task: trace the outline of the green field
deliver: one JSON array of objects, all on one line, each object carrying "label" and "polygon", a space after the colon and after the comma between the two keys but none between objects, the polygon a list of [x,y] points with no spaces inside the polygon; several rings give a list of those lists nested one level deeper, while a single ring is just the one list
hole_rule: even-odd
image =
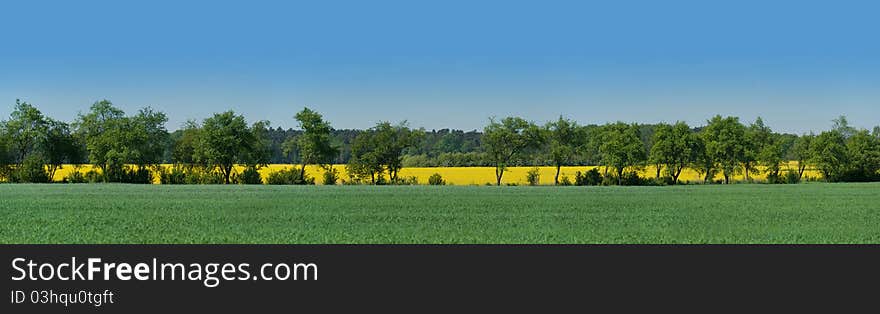
[{"label": "green field", "polygon": [[23,185],[1,184],[0,192],[0,243],[880,243],[880,184],[830,184],[634,187],[336,186],[180,186],[158,185]]}]

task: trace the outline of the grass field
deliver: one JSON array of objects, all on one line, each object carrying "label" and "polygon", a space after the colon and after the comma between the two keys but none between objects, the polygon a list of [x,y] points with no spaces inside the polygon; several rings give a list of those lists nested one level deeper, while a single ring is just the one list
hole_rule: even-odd
[{"label": "grass field", "polygon": [[553,187],[417,186],[190,186],[93,184],[71,185],[0,185],[0,243],[880,243],[880,184],[761,185],[757,184],[657,187]]}]

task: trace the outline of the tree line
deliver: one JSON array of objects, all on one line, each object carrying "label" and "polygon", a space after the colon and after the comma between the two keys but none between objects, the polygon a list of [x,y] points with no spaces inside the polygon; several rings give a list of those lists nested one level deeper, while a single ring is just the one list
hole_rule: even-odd
[{"label": "tree line", "polygon": [[[90,164],[99,170],[85,173],[74,172],[64,181],[149,183],[158,177],[162,183],[181,184],[214,183],[264,183],[257,170],[271,163],[295,164],[291,169],[270,174],[267,184],[313,184],[316,180],[305,171],[308,164],[324,167],[323,179],[326,184],[341,180],[331,164],[345,164],[349,183],[394,184],[411,181],[398,175],[403,167],[458,166],[491,166],[495,168],[495,184],[501,185],[506,169],[511,166],[532,165],[555,166],[555,184],[569,184],[568,178],[559,178],[562,166],[599,165],[603,171],[578,174],[575,184],[679,184],[682,172],[687,168],[697,170],[705,183],[711,183],[718,174],[722,177],[721,183],[731,183],[734,176],[741,175],[748,181],[763,173],[769,183],[795,183],[801,181],[807,168],[819,170],[826,181],[880,181],[880,126],[870,130],[851,127],[844,116],[833,120],[831,129],[815,134],[794,135],[775,132],[760,119],[745,124],[736,117],[713,116],[705,125],[693,127],[683,122],[650,124],[615,122],[602,125],[583,125],[562,117],[541,125],[519,117],[491,118],[482,131],[412,129],[405,121],[399,123],[381,122],[366,130],[337,130],[317,112],[307,108],[293,114],[299,129],[272,128],[268,121],[247,122],[243,116],[232,111],[217,113],[200,121],[191,120],[178,130],[170,132],[166,129],[167,115],[146,106],[130,116],[107,100],[100,100],[70,123],[52,119],[27,102],[17,101],[9,118],[0,122],[0,182],[50,182],[57,170],[65,164]],[[648,165],[655,169],[654,178],[640,178],[637,173]],[[787,169],[788,161],[796,161],[796,168]],[[244,171],[236,171],[236,165],[244,165]],[[172,163],[173,167],[159,167],[164,163]],[[438,176],[431,181],[444,182]]]}]

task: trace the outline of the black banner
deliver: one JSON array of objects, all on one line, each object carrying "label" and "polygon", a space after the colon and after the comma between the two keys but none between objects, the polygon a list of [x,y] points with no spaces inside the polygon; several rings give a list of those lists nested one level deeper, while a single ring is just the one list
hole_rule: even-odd
[{"label": "black banner", "polygon": [[2,313],[63,312],[155,313],[159,311],[225,312],[286,311],[399,310],[417,312],[428,310],[504,310],[590,309],[602,304],[620,310],[639,308],[679,308],[693,306],[694,302],[714,301],[716,306],[737,307],[758,300],[804,302],[841,294],[864,301],[877,296],[880,276],[880,246],[666,246],[540,245],[3,245],[0,250],[5,269],[3,282],[6,294]]}]

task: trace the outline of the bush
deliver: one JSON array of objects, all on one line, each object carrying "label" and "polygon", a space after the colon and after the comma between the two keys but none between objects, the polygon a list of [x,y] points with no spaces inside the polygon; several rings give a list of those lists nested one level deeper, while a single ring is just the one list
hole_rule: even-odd
[{"label": "bush", "polygon": [[568,176],[564,175],[562,175],[559,183],[563,186],[571,186],[572,184],[572,182]]},{"label": "bush", "polygon": [[293,168],[290,169],[282,170],[275,172],[269,174],[267,178],[267,184],[274,185],[311,185],[315,183],[315,180],[306,174],[305,177],[301,176],[301,170]]},{"label": "bush", "polygon": [[428,179],[428,184],[431,185],[445,185],[446,183],[445,181],[439,173],[433,173]]},{"label": "bush", "polygon": [[787,171],[784,176],[785,180],[785,183],[790,184],[796,184],[800,183],[801,179],[797,171]]},{"label": "bush", "polygon": [[188,184],[188,173],[183,169],[179,167],[175,166],[170,169],[163,169],[160,174],[160,184]]},{"label": "bush", "polygon": [[539,185],[540,177],[540,169],[537,167],[533,167],[528,171],[526,175],[526,179],[527,183],[531,186],[535,186]]},{"label": "bush", "polygon": [[323,184],[326,185],[335,185],[337,182],[339,178],[338,170],[334,168],[331,167],[323,173]]},{"label": "bush", "polygon": [[580,171],[576,172],[575,180],[574,184],[580,186],[596,186],[602,184],[603,180],[602,176],[597,168],[592,169],[582,174]]},{"label": "bush", "polygon": [[69,173],[68,175],[64,177],[63,182],[68,183],[80,184],[89,182],[83,173],[78,170],[80,169],[75,168],[73,172]]},{"label": "bush", "polygon": [[93,169],[85,173],[85,178],[86,182],[91,183],[95,183],[106,182],[106,180],[105,176],[101,173],[94,169]]},{"label": "bush", "polygon": [[225,184],[225,180],[223,174],[217,171],[192,171],[187,177],[188,184]]},{"label": "bush", "polygon": [[407,177],[400,177],[395,180],[394,184],[397,185],[418,185],[418,180],[416,176],[411,176]]},{"label": "bush", "polygon": [[670,176],[663,176],[659,178],[653,178],[652,181],[651,185],[664,186],[670,185],[674,185],[675,184],[674,179]]},{"label": "bush", "polygon": [[13,182],[28,183],[47,183],[51,181],[45,167],[45,162],[41,157],[32,155],[25,158],[20,166],[15,170],[14,175]]},{"label": "bush", "polygon": [[255,167],[247,167],[238,177],[239,183],[244,184],[252,184],[250,185],[258,184],[262,184],[263,182],[259,172]]},{"label": "bush", "polygon": [[121,174],[120,181],[121,183],[144,184],[152,184],[153,180],[152,171],[146,168],[138,168],[134,169],[124,169]]}]

